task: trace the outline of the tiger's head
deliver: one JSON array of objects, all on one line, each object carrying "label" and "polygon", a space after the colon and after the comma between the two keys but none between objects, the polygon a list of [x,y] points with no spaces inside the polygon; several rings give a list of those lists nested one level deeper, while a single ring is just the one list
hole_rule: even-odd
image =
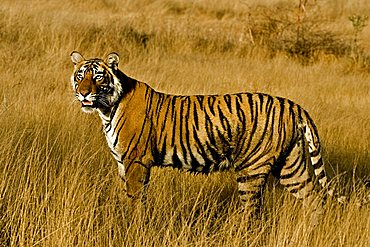
[{"label": "tiger's head", "polygon": [[77,100],[81,102],[82,110],[89,113],[94,111],[97,109],[106,109],[112,107],[119,99],[122,92],[122,86],[120,81],[116,74],[117,74],[118,70],[119,57],[117,53],[110,53],[104,62],[102,59],[85,59],[78,51],[73,51],[71,54],[71,59],[74,64],[74,71],[71,77],[71,81]]}]

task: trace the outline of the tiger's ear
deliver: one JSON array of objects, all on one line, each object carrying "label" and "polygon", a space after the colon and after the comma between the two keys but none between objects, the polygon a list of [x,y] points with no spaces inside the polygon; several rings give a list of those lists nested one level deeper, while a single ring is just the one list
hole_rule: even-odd
[{"label": "tiger's ear", "polygon": [[109,67],[110,68],[114,70],[117,70],[118,68],[119,59],[119,55],[117,53],[113,52],[109,54],[106,59],[106,62]]},{"label": "tiger's ear", "polygon": [[85,60],[85,59],[79,52],[75,51],[73,51],[70,56],[71,56],[71,59],[72,61],[75,65]]}]

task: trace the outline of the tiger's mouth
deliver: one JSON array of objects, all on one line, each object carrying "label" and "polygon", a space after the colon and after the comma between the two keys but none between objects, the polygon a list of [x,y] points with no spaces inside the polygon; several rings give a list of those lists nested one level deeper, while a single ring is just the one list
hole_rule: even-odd
[{"label": "tiger's mouth", "polygon": [[82,107],[92,107],[94,104],[94,102],[86,100],[82,100],[84,101],[81,101]]}]

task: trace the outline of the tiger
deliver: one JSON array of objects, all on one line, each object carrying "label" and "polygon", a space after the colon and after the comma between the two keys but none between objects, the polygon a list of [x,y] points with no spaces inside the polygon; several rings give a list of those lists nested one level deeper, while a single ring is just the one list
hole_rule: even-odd
[{"label": "tiger", "polygon": [[118,174],[123,181],[127,197],[134,200],[145,197],[145,192],[150,180],[151,167],[171,167],[198,173],[208,174],[218,171],[232,170],[235,174],[239,199],[241,207],[255,213],[260,211],[262,200],[268,177],[271,173],[295,198],[312,204],[323,187],[326,194],[333,195],[334,189],[328,187],[329,180],[324,167],[317,127],[308,113],[299,105],[288,99],[267,94],[246,92],[242,93],[211,95],[176,95],[159,92],[148,85],[128,76],[118,68],[120,59],[117,53],[110,53],[104,60],[99,58],[85,59],[78,51],[73,51],[70,56],[75,68],[70,80],[76,97],[85,113],[97,112],[101,119],[106,140],[112,154],[118,165]]}]

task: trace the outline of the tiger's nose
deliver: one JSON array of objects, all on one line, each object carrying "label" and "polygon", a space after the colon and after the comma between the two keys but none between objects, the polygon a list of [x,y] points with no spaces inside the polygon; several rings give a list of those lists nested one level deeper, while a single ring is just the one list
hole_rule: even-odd
[{"label": "tiger's nose", "polygon": [[88,90],[81,90],[80,93],[83,97],[87,97],[90,93],[90,91]]}]

